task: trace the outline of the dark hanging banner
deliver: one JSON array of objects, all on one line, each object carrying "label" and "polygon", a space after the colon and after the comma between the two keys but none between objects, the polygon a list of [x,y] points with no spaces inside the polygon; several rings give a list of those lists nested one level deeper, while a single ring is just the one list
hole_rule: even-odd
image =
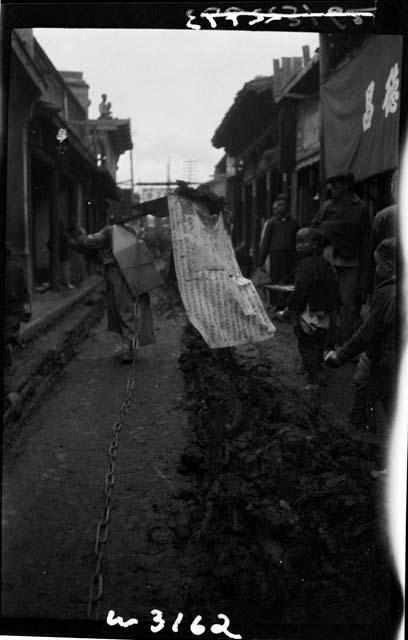
[{"label": "dark hanging banner", "polygon": [[361,181],[373,175],[395,168],[398,162],[399,128],[401,92],[405,89],[401,85],[402,36],[376,35],[370,37],[361,50],[327,79],[321,87],[326,165],[326,177],[353,172],[356,180]]}]

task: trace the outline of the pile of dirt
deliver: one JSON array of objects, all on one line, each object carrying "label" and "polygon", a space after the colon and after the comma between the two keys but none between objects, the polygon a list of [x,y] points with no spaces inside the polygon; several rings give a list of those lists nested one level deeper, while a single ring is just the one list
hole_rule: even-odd
[{"label": "pile of dirt", "polygon": [[182,457],[181,472],[195,474],[199,490],[197,499],[188,503],[191,536],[190,543],[201,549],[203,574],[195,581],[191,598],[209,609],[225,610],[236,620],[255,619],[278,624],[378,624],[391,612],[393,579],[387,557],[381,494],[380,453],[378,446],[350,437],[350,426],[336,424],[316,406],[310,405],[296,391],[279,383],[271,361],[264,363],[239,362],[232,349],[210,350],[192,325],[185,328],[180,365],[185,377],[186,402],[191,430],[191,440]]}]

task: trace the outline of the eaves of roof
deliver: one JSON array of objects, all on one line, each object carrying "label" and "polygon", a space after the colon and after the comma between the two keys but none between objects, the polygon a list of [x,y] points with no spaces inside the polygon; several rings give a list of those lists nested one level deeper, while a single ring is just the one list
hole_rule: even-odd
[{"label": "eaves of roof", "polygon": [[[314,89],[318,90],[318,79],[316,88],[313,86],[313,74],[318,69],[320,58],[319,52],[317,52],[304,67],[299,68],[286,84],[280,88],[278,93],[276,93],[276,101],[278,102],[287,97],[291,97],[286,94],[295,93],[300,90],[300,94],[306,91],[305,87],[308,83],[312,83],[312,86],[308,87],[310,93],[313,93]],[[298,88],[301,84],[301,89]]]},{"label": "eaves of roof", "polygon": [[133,148],[130,119],[106,118],[107,119],[100,118],[98,119],[88,120],[86,124],[91,126],[94,130],[104,132],[110,137],[114,149],[119,155]]},{"label": "eaves of roof", "polygon": [[46,87],[46,82],[41,69],[28,51],[25,43],[18,35],[16,31],[13,31],[11,45],[12,43],[12,49],[15,54],[23,66],[32,81],[40,92],[44,91]]},{"label": "eaves of roof", "polygon": [[229,127],[236,116],[239,112],[243,104],[246,97],[250,94],[260,94],[265,92],[270,93],[273,99],[273,76],[260,76],[246,83],[236,95],[234,102],[224,116],[224,117],[214,134],[212,140],[212,144],[217,148],[224,146],[223,139],[226,134]]},{"label": "eaves of roof", "polygon": [[43,65],[44,69],[42,71],[43,76],[51,74],[63,89],[70,97],[70,99],[74,101],[84,115],[84,121],[86,118],[86,112],[83,105],[67,83],[65,81],[61,73],[56,68],[44,50],[36,39],[34,37],[34,60],[39,63],[39,66]]}]

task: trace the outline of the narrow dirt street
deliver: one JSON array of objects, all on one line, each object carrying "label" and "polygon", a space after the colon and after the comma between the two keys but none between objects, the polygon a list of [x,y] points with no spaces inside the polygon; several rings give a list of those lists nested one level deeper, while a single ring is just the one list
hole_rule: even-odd
[{"label": "narrow dirt street", "polygon": [[[276,624],[359,624],[374,628],[389,614],[390,601],[384,598],[384,584],[389,595],[393,584],[383,547],[383,512],[379,502],[378,455],[376,439],[352,429],[347,419],[352,389],[352,367],[327,372],[327,386],[322,388],[319,401],[306,396],[292,326],[279,324],[276,336],[257,350],[253,345],[233,350],[210,350],[186,321],[185,313],[161,291],[153,297],[157,344],[139,351],[132,401],[119,436],[109,530],[102,563],[103,589],[98,618],[104,623],[110,610],[125,620],[137,617],[139,638],[161,630],[159,613],[153,620],[152,609],[161,610],[166,625],[160,637],[192,637],[190,624],[200,614],[208,632],[222,612],[231,620],[231,631],[249,638],[255,627],[263,638]],[[61,375],[49,397],[21,428],[19,435],[5,452],[3,486],[3,617],[86,622],[91,579],[95,571],[95,533],[105,505],[104,489],[113,427],[123,403],[130,367],[119,365],[117,338],[107,332],[103,320]],[[173,622],[183,614],[179,632],[172,629]],[[126,631],[105,626],[107,631]]]},{"label": "narrow dirt street", "polygon": [[[119,364],[117,337],[106,332],[104,320],[81,347],[76,358],[69,364],[50,396],[22,429],[19,437],[4,455],[3,502],[3,616],[25,618],[86,619],[90,581],[95,568],[94,549],[96,526],[104,507],[104,483],[107,470],[107,453],[112,437],[112,428],[121,407],[130,367]],[[177,586],[184,587],[179,575],[180,563],[169,523],[179,504],[174,496],[182,489],[188,492],[188,480],[176,472],[185,443],[183,432],[186,418],[181,408],[183,381],[178,365],[181,330],[185,321],[183,312],[159,309],[163,299],[156,300],[156,344],[140,350],[136,367],[136,383],[131,405],[120,433],[111,511],[111,525],[103,561],[104,590],[100,612],[102,620],[110,608],[121,615],[148,616],[151,609],[177,599]]]}]

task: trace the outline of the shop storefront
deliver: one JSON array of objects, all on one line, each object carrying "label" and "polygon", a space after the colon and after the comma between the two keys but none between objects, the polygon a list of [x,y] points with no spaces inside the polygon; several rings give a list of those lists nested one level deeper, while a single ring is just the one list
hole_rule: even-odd
[{"label": "shop storefront", "polygon": [[389,187],[393,170],[398,166],[401,87],[402,36],[373,35],[348,59],[343,62],[321,85],[321,100],[323,112],[323,135],[326,171],[327,178],[338,174],[353,173],[357,184],[356,190],[365,198],[372,213],[389,203]]}]

